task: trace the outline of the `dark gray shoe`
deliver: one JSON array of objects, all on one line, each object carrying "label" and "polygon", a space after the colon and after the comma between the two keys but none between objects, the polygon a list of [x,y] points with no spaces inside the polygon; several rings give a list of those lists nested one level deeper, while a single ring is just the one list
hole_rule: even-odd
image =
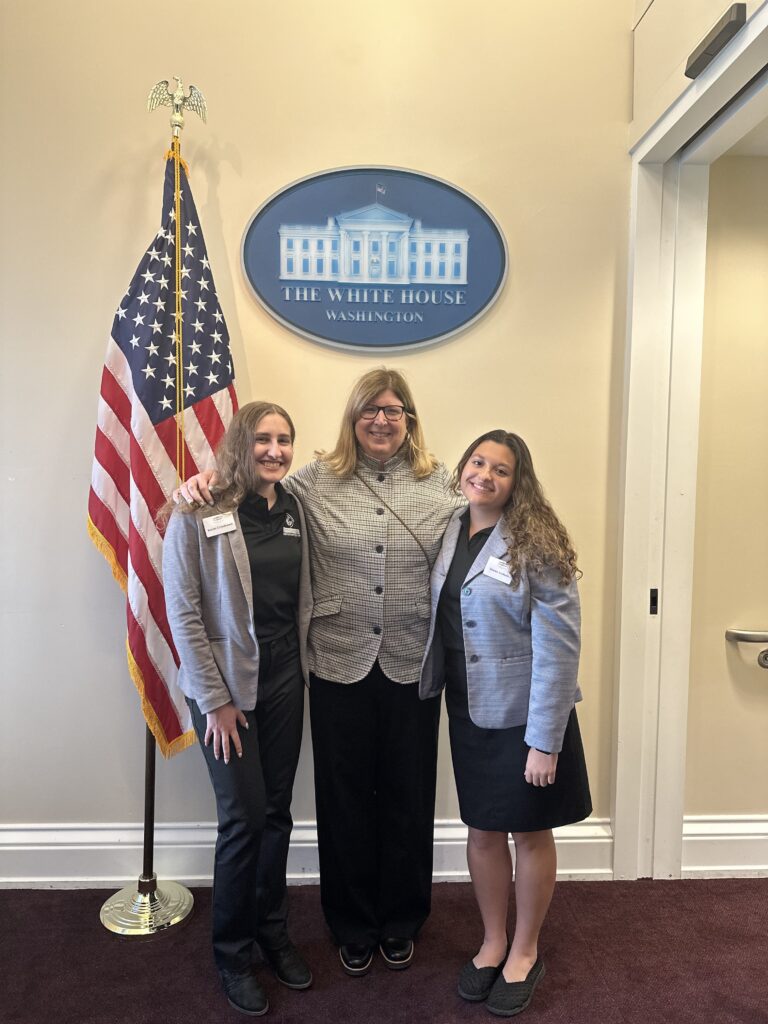
[{"label": "dark gray shoe", "polygon": [[472,1002],[480,1002],[486,1000],[506,961],[506,953],[504,958],[498,966],[492,966],[477,968],[471,960],[463,966],[460,972],[458,982],[458,993],[464,1000]]},{"label": "dark gray shoe", "polygon": [[289,941],[279,948],[273,949],[262,947],[263,956],[274,972],[278,980],[287,987],[296,990],[303,990],[311,986],[313,978],[310,968],[297,948]]},{"label": "dark gray shoe", "polygon": [[241,972],[223,970],[219,971],[220,978],[229,1003],[234,1008],[243,1013],[254,1016],[260,1016],[266,1013],[269,1007],[267,997],[251,968]]},{"label": "dark gray shoe", "polygon": [[528,973],[525,980],[521,982],[507,982],[501,973],[493,985],[486,1001],[486,1007],[493,1014],[506,1017],[516,1015],[528,1007],[532,999],[535,988],[545,973],[544,962],[539,957]]}]

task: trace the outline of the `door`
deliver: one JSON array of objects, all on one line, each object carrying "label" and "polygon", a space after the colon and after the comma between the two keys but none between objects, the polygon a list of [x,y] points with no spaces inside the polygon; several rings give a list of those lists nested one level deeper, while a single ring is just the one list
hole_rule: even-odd
[{"label": "door", "polygon": [[[746,841],[760,829],[760,818],[768,813],[768,670],[758,665],[758,654],[768,647],[768,156],[733,155],[733,150],[710,165],[709,179],[699,435],[694,546],[685,796],[685,828],[693,840],[684,840],[682,874],[712,873],[717,867],[717,843],[696,843],[696,832],[734,834],[742,829]],[[725,640],[726,628],[765,632],[766,643],[742,643]]]}]

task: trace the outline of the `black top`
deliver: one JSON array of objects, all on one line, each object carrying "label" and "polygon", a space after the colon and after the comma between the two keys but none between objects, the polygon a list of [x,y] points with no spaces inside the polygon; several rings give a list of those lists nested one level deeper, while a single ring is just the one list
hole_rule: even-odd
[{"label": "black top", "polygon": [[255,630],[258,641],[270,641],[282,636],[296,626],[301,556],[300,522],[296,500],[276,482],[276,501],[270,510],[265,498],[256,494],[249,495],[239,506],[238,511],[251,569]]},{"label": "black top", "polygon": [[461,594],[464,581],[472,565],[493,531],[493,526],[477,531],[470,539],[469,534],[469,525],[470,513],[468,508],[461,516],[461,527],[454,555],[440,595],[437,614],[437,624],[441,632],[444,647],[448,651],[464,653],[464,644],[461,607]]}]

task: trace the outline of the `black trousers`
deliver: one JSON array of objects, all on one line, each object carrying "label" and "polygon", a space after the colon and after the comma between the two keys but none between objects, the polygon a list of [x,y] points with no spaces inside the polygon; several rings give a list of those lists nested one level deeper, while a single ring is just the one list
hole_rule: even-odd
[{"label": "black trousers", "polygon": [[301,741],[304,692],[296,634],[294,630],[286,636],[260,646],[259,688],[256,709],[245,713],[250,729],[238,728],[244,756],[232,756],[228,765],[214,758],[212,743],[206,748],[203,744],[207,721],[193,700],[189,702],[197,735],[204,754],[216,798],[218,824],[212,900],[212,932],[215,963],[219,969],[244,970],[250,965],[253,942],[277,949],[287,941],[287,908],[286,865],[292,823],[290,806]]},{"label": "black trousers", "polygon": [[376,663],[364,680],[348,685],[311,677],[310,693],[322,907],[332,934],[340,945],[352,943],[375,945],[382,937],[412,938],[429,915],[431,899],[435,793],[440,697],[420,702],[417,684],[399,684],[387,678]]}]

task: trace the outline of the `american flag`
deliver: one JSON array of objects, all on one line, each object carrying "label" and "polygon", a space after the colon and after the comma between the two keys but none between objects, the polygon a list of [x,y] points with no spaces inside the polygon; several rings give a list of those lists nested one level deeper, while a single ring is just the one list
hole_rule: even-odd
[{"label": "american flag", "polygon": [[87,527],[92,540],[105,557],[126,594],[128,668],[141,697],[145,719],[165,757],[192,743],[191,721],[177,681],[178,659],[167,620],[161,574],[162,534],[154,519],[177,482],[177,419],[184,422],[184,462],[178,468],[186,476],[214,464],[213,453],[237,406],[228,334],[215,289],[198,217],[182,164],[180,168],[181,286],[183,325],[183,412],[177,417],[177,350],[175,340],[176,285],[175,159],[169,154],[165,177],[161,227],[144,256],[115,315],[102,374]]}]

